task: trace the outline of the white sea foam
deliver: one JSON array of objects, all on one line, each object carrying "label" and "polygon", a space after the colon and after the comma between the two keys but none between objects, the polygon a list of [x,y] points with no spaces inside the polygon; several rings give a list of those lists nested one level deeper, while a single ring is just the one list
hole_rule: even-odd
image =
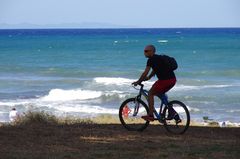
[{"label": "white sea foam", "polygon": [[132,85],[130,84],[136,80],[133,79],[122,78],[118,77],[120,78],[115,78],[101,77],[98,77],[94,78],[94,81],[101,84],[108,85]]},{"label": "white sea foam", "polygon": [[239,112],[240,114],[240,109],[235,109],[237,110],[228,110],[225,112],[234,113],[238,113]]},{"label": "white sea foam", "polygon": [[169,41],[167,40],[158,40],[159,43],[167,43]]},{"label": "white sea foam", "polygon": [[104,95],[107,96],[118,96],[120,98],[124,98],[128,95],[130,94],[120,91],[114,90],[112,91],[108,91],[104,92]]},{"label": "white sea foam", "polygon": [[[119,78],[121,77],[114,78],[108,77],[97,77],[93,79],[95,80],[94,81],[97,83],[107,85],[119,85],[117,86],[126,85],[131,86],[132,83],[138,79]],[[147,81],[143,83],[144,85],[148,87],[149,86],[150,86],[155,82],[151,81]]]},{"label": "white sea foam", "polygon": [[[92,115],[97,114],[118,114],[118,105],[116,105],[116,102],[120,102],[124,100],[128,96],[133,93],[131,90],[131,83],[137,80],[136,79],[122,78],[100,77],[96,77],[89,83],[94,86],[95,90],[89,90],[91,87],[87,86],[87,90],[83,89],[71,89],[73,90],[54,89],[50,90],[49,93],[44,96],[38,98],[26,99],[4,100],[0,101],[0,106],[4,106],[3,110],[7,112],[9,111],[7,107],[18,106],[22,111],[33,110],[31,109],[51,111],[58,114],[65,113],[74,114],[79,113]],[[195,85],[189,85],[177,84],[173,89],[173,91],[192,90],[206,89],[213,88],[221,88],[232,87],[236,84],[228,85],[203,85],[199,86]],[[202,114],[201,110],[197,108],[188,106],[190,113],[197,114]],[[144,83],[147,90],[155,81],[146,81]],[[240,112],[234,109],[226,113],[236,112]],[[184,111],[180,108],[176,108],[179,113]],[[110,89],[103,90],[104,88],[110,88]],[[200,103],[204,101],[196,101]],[[205,105],[209,105],[209,103],[205,103]],[[203,102],[209,102],[208,100]]]},{"label": "white sea foam", "polygon": [[[136,81],[138,79],[132,79],[117,77],[118,78],[106,77],[97,77],[93,79],[95,80],[94,81],[99,84],[108,85],[116,85],[120,86],[122,85],[126,85],[130,86],[132,82]],[[224,88],[236,86],[240,86],[238,85],[228,85],[224,84],[220,85],[202,85],[198,86],[190,85],[176,84],[178,85],[174,86],[173,91],[180,91],[197,90],[203,89],[216,88]],[[151,87],[154,82],[155,81],[149,80],[151,81],[146,81],[142,83],[145,85],[145,89],[147,87]]]},{"label": "white sea foam", "polygon": [[240,127],[240,123],[233,122],[227,121],[221,121],[217,123],[220,125],[218,126],[222,127],[226,127],[231,126],[229,127],[233,126],[236,127]]},{"label": "white sea foam", "polygon": [[[36,110],[53,111],[57,116],[59,112],[60,114],[65,113],[77,113],[82,114],[80,113],[93,114],[91,115],[98,114],[118,114],[118,108],[114,109],[115,108],[107,108],[103,107],[100,105],[93,105],[87,101],[82,100],[75,100],[69,101],[70,99],[68,97],[63,100],[61,99],[52,98],[52,97],[48,100],[47,98],[43,97],[44,98],[35,99],[22,102],[23,101],[18,101],[0,102],[5,106],[12,106],[21,105],[21,108],[24,112],[30,110]],[[9,110],[3,111],[0,114],[9,113],[10,109]],[[73,98],[71,99],[76,99],[77,98]]]},{"label": "white sea foam", "polygon": [[[0,106],[14,107],[15,106],[23,106],[27,107],[33,105],[37,106],[37,107],[41,106],[45,106],[51,108],[52,108],[56,105],[61,105],[61,104],[70,106],[81,103],[86,103],[90,102],[91,99],[95,99],[100,98],[98,99],[104,98],[108,98],[113,100],[116,98],[125,98],[125,97],[130,94],[122,91],[115,90],[109,91],[95,91],[89,90],[75,89],[71,90],[55,89],[51,89],[47,95],[36,98],[28,99],[16,99],[0,101]],[[100,104],[102,104],[100,100]]]},{"label": "white sea foam", "polygon": [[62,101],[79,100],[84,100],[96,98],[100,97],[102,94],[103,93],[99,91],[81,90],[82,89],[71,90],[53,89],[49,92],[49,94],[41,98],[44,101]]},{"label": "white sea foam", "polygon": [[174,107],[175,110],[179,113],[185,113],[185,109],[184,111],[183,107]]},{"label": "white sea foam", "polygon": [[200,110],[201,109],[190,107],[191,106],[187,106],[187,107],[190,113],[191,112],[199,112]]},{"label": "white sea foam", "polygon": [[231,87],[234,85],[206,85],[198,86],[194,86],[180,85],[182,84],[178,85],[178,84],[172,89],[175,91],[180,91],[195,90],[205,89],[212,88],[222,88]]},{"label": "white sea foam", "polygon": [[85,105],[77,105],[79,106],[72,107],[64,106],[56,107],[57,110],[64,112],[71,112],[84,113],[99,114],[118,114],[118,109],[116,109],[104,108],[99,106]]},{"label": "white sea foam", "polygon": [[22,105],[29,104],[31,101],[31,99],[27,100],[23,100],[19,99],[20,100],[6,101],[0,102],[0,106],[10,106],[10,107],[18,105]]}]

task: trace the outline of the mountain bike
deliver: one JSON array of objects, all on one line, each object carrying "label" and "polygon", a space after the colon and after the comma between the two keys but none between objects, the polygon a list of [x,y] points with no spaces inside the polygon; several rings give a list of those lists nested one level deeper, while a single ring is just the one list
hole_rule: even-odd
[{"label": "mountain bike", "polygon": [[[168,101],[168,98],[166,94],[160,94],[156,96],[161,100],[159,110],[158,112],[154,107],[154,120],[158,121],[163,124],[167,131],[176,134],[183,134],[188,129],[190,122],[190,115],[187,107],[185,104],[178,100]],[[142,88],[145,86],[143,84],[139,84],[140,88],[141,89],[137,89],[137,88],[133,86],[135,89],[139,90],[139,94],[136,97],[127,99],[122,103],[119,109],[119,118],[121,122],[121,123],[127,130],[134,131],[142,131],[147,128],[148,124],[149,126],[149,121],[142,119],[142,116],[146,116],[149,112],[149,108],[147,104],[146,104],[148,100],[148,91]],[[144,100],[142,97],[145,97],[145,102]]]}]

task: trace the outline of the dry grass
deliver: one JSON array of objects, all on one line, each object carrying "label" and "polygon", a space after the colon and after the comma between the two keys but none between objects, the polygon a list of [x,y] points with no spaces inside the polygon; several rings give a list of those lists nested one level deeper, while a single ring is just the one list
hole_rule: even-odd
[{"label": "dry grass", "polygon": [[176,159],[174,158],[183,159],[207,158],[216,159],[239,159],[240,143],[240,128],[228,128],[206,127],[192,127],[183,135],[174,135],[168,134],[162,126],[158,125],[150,125],[144,132],[131,132],[126,130],[119,124],[104,124],[96,123],[90,120],[73,119],[57,119],[56,117],[43,113],[30,113],[29,116],[13,125],[4,125],[0,127],[0,158],[8,159],[9,158],[25,159],[40,158],[56,159],[71,158],[84,158],[89,159],[93,158],[104,159],[114,158],[115,159],[133,158],[143,159],[148,158],[159,159],[164,158]]}]

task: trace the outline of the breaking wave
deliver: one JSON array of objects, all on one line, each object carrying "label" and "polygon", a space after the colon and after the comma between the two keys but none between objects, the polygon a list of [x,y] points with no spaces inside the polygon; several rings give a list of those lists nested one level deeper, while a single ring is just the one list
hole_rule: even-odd
[{"label": "breaking wave", "polygon": [[44,101],[61,101],[78,100],[84,100],[97,98],[101,96],[103,92],[99,91],[81,90],[82,89],[71,90],[53,89],[49,92],[49,94],[41,98]]}]

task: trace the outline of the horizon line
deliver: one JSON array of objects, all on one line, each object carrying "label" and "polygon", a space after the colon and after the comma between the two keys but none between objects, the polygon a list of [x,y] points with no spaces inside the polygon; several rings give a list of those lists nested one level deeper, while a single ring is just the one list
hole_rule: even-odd
[{"label": "horizon line", "polygon": [[0,30],[60,30],[69,29],[67,30],[73,29],[77,30],[77,29],[81,30],[81,29],[85,30],[84,29],[88,30],[87,29],[91,30],[98,29],[114,29],[112,30],[117,29],[240,29],[240,27],[225,27],[219,26],[221,27],[118,27],[120,28],[116,27],[91,27],[87,28],[83,27],[57,27],[55,28],[51,27],[47,28],[49,27],[43,28],[0,28]]}]

